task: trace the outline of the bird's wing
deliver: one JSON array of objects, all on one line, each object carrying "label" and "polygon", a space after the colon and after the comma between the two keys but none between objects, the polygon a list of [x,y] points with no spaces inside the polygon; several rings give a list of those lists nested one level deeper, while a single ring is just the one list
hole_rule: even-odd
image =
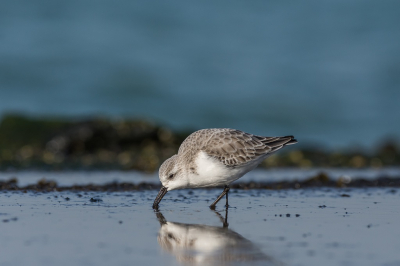
[{"label": "bird's wing", "polygon": [[293,144],[297,142],[292,136],[278,137],[266,137],[258,136],[232,129],[225,129],[223,130],[218,130],[214,131],[211,137],[204,144],[202,150],[209,155],[218,159],[227,166],[238,166],[243,165],[261,156],[272,153],[286,145]]}]

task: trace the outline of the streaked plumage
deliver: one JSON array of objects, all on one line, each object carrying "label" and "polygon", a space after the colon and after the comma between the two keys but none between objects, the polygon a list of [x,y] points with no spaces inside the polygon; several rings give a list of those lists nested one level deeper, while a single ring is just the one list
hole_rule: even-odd
[{"label": "streaked plumage", "polygon": [[194,132],[184,140],[179,149],[178,154],[173,156],[165,161],[160,168],[159,173],[159,177],[163,187],[152,206],[156,208],[166,192],[174,189],[219,186],[223,185],[227,187],[226,194],[229,190],[229,184],[253,169],[271,154],[285,146],[297,143],[293,136],[275,137],[264,137],[251,134],[238,130],[225,128],[221,129],[216,128],[214,129],[205,129]]}]

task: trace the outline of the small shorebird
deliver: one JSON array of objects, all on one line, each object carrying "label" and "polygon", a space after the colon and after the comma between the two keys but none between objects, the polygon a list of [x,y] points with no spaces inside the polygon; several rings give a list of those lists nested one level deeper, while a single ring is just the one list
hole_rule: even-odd
[{"label": "small shorebird", "polygon": [[213,129],[205,129],[197,131],[188,136],[181,145],[177,154],[166,160],[161,166],[159,170],[159,176],[162,186],[153,204],[153,208],[157,209],[160,202],[167,192],[176,189],[221,186],[225,187],[223,191],[215,201],[209,207],[214,210],[216,205],[221,198],[226,195],[226,205],[228,208],[228,199],[229,185],[233,182],[252,170],[270,155],[285,146],[297,143],[293,136],[275,137],[266,137],[254,135],[233,129],[219,128]]}]

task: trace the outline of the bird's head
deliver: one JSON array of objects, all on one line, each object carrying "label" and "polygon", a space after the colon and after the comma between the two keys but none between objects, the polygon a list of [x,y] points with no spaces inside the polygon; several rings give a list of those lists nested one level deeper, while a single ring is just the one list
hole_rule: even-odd
[{"label": "bird's head", "polygon": [[159,178],[162,184],[162,187],[155,200],[152,208],[157,208],[159,203],[168,191],[185,187],[187,183],[185,172],[178,160],[178,156],[175,155],[165,161],[161,166],[159,170]]},{"label": "bird's head", "polygon": [[159,178],[162,184],[167,190],[168,191],[185,187],[187,183],[185,179],[185,172],[181,165],[178,161],[178,157],[179,156],[175,155],[165,161],[161,166],[159,170]]}]

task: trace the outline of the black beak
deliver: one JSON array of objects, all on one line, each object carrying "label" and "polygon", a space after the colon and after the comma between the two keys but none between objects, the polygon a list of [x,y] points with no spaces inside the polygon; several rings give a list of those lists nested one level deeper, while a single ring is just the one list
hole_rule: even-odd
[{"label": "black beak", "polygon": [[158,209],[158,206],[164,196],[168,191],[166,187],[161,187],[161,188],[156,198],[155,199],[152,207],[154,208],[152,209]]}]

